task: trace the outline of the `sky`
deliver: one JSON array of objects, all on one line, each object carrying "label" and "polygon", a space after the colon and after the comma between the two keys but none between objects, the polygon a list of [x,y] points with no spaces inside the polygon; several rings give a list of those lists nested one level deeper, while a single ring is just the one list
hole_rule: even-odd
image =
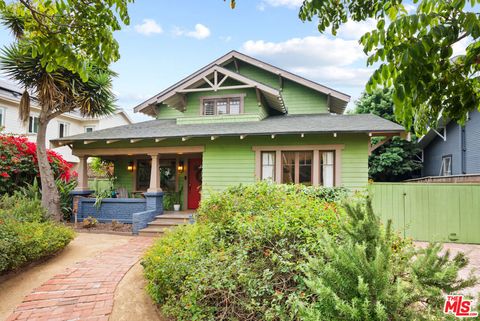
[{"label": "sky", "polygon": [[[185,0],[181,1],[153,0],[138,0],[129,6],[130,24],[114,34],[119,43],[121,58],[111,66],[118,74],[113,83],[113,88],[118,100],[117,105],[127,111],[135,121],[149,120],[147,116],[133,112],[133,107],[156,94],[231,50],[236,50],[345,93],[351,96],[351,102],[347,108],[352,108],[355,100],[359,98],[373,69],[366,67],[366,57],[357,41],[366,32],[374,28],[376,22],[372,20],[359,23],[350,21],[343,25],[335,38],[329,33],[319,34],[315,21],[303,23],[298,17],[298,10],[303,0],[237,0],[237,6],[233,11],[229,6],[230,0]],[[0,33],[0,47],[12,41],[8,31],[3,29]]]}]

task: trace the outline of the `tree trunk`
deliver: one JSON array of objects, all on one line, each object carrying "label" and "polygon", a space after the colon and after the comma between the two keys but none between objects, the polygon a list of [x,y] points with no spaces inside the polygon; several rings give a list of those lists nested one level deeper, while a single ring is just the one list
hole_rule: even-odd
[{"label": "tree trunk", "polygon": [[53,219],[59,221],[62,219],[62,215],[60,207],[60,197],[56,185],[54,175],[47,157],[46,144],[46,131],[49,120],[44,111],[41,111],[39,119],[37,138],[37,156],[41,182],[42,206],[46,209],[49,216]]}]

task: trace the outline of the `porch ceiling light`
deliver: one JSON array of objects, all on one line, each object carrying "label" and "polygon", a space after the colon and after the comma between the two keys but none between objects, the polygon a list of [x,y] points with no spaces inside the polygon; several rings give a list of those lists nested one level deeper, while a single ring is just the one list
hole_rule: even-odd
[{"label": "porch ceiling light", "polygon": [[130,172],[133,172],[134,168],[134,166],[133,162],[129,162],[127,166],[127,170]]},{"label": "porch ceiling light", "polygon": [[177,169],[179,173],[183,173],[184,169],[184,163],[183,161],[179,161],[178,164],[178,165]]}]

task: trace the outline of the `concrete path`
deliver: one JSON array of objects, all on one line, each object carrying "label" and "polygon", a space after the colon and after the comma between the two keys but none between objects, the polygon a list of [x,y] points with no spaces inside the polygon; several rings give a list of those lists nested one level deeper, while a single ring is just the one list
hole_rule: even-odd
[{"label": "concrete path", "polygon": [[[466,278],[472,271],[480,280],[480,245],[472,244],[444,243],[444,249],[449,250],[451,254],[451,259],[457,252],[464,252],[469,259],[469,265],[464,269],[460,272],[460,276]],[[475,286],[471,288],[465,290],[465,294],[469,294],[476,298],[480,291],[480,283]],[[418,246],[425,247],[429,244],[425,242],[414,242]]]},{"label": "concrete path", "polygon": [[[133,265],[138,262],[142,253],[153,242],[153,238],[141,237],[131,237],[126,243],[109,248],[94,258],[83,261],[75,264],[60,274],[56,275],[26,296],[7,320],[47,320],[51,321],[70,320],[108,320],[113,308],[115,290],[118,284]],[[84,244],[86,248],[90,244]]]}]

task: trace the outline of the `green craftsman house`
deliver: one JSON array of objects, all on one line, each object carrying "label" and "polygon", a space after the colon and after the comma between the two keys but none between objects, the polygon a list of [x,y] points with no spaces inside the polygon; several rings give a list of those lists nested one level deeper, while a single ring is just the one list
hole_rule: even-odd
[{"label": "green craftsman house", "polygon": [[368,154],[374,147],[370,141],[372,136],[390,137],[404,133],[403,127],[374,115],[344,115],[350,96],[240,53],[233,50],[216,60],[135,107],[135,111],[152,116],[154,120],[61,138],[51,142],[56,146],[69,145],[80,159],[79,174],[79,190],[87,190],[86,160],[90,155],[113,160],[117,188],[127,191],[128,197],[144,192],[181,192],[183,209],[196,209],[202,197],[212,191],[221,190],[231,185],[252,183],[257,180],[268,179],[278,183],[292,183],[327,186],[343,186],[350,189],[363,189],[368,182]]}]

